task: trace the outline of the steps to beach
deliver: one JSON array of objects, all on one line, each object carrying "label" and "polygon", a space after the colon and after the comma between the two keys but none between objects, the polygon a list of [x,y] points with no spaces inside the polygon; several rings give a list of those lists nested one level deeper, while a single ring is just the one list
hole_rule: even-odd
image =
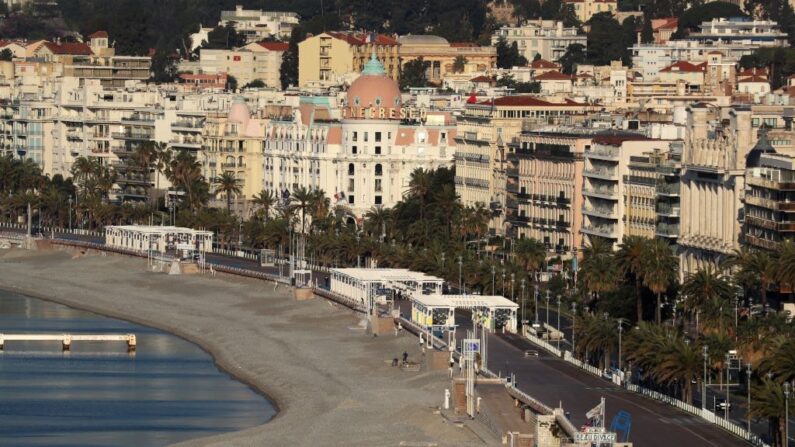
[{"label": "steps to beach", "polygon": [[4,350],[6,342],[11,341],[38,342],[47,342],[56,341],[61,342],[63,351],[69,351],[73,342],[77,341],[82,342],[117,342],[121,341],[126,343],[128,352],[136,351],[137,343],[135,334],[57,334],[35,333],[22,333],[16,334],[0,333],[0,351]]}]

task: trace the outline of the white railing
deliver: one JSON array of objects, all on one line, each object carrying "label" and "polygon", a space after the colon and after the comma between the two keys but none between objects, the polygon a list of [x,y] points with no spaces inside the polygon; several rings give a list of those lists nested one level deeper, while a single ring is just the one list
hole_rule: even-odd
[{"label": "white railing", "polygon": [[[104,231],[95,231],[75,228],[71,229],[50,226],[34,227],[38,232],[47,235],[54,233],[78,235],[96,237],[104,237]],[[0,229],[7,229],[18,230],[23,232],[27,232],[27,226],[24,224],[18,224],[6,222],[0,222]]]},{"label": "white railing", "polygon": [[533,343],[539,346],[553,354],[558,357],[561,357],[561,351],[546,341],[526,331],[529,329],[526,325],[525,327],[525,337]]}]

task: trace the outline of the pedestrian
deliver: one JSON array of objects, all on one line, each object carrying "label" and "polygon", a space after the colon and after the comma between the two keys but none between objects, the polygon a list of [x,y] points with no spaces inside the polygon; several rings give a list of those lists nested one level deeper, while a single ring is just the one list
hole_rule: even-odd
[{"label": "pedestrian", "polygon": [[402,358],[404,365],[407,361],[408,355],[408,353],[404,351]]},{"label": "pedestrian", "polygon": [[402,326],[402,322],[398,321],[398,333],[401,333],[403,329]]},{"label": "pedestrian", "polygon": [[392,367],[397,367],[398,365],[398,358],[393,358],[392,363]]}]

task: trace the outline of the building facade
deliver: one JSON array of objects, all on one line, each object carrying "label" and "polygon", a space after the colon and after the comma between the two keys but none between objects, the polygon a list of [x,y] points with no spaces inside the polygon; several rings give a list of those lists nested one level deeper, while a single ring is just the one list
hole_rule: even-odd
[{"label": "building facade", "polygon": [[299,24],[299,15],[293,12],[279,11],[245,10],[242,6],[237,5],[234,11],[221,11],[219,26],[223,26],[232,25],[238,33],[243,34],[246,38],[247,42],[256,42],[271,37],[275,37],[279,39],[285,40],[289,39],[293,28]]},{"label": "building facade", "polygon": [[510,45],[516,43],[519,51],[528,61],[532,61],[538,54],[543,60],[556,61],[563,56],[570,45],[577,44],[587,47],[587,36],[579,35],[576,27],[564,27],[563,22],[550,20],[540,20],[529,21],[520,26],[503,26],[493,34],[491,42],[493,47],[502,38]]}]

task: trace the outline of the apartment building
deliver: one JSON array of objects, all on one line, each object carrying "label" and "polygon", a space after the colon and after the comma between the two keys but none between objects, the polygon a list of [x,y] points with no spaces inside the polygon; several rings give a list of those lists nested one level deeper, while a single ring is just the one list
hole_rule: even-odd
[{"label": "apartment building", "polygon": [[781,242],[795,239],[795,159],[789,155],[777,154],[767,141],[766,135],[762,134],[756,146],[758,154],[753,161],[749,160],[745,175],[746,191],[743,202],[744,203],[743,242],[751,247],[766,250],[776,250]]},{"label": "apartment building", "polygon": [[557,61],[566,51],[571,44],[579,44],[587,48],[587,37],[583,35],[578,35],[576,27],[564,27],[563,22],[551,20],[540,20],[529,21],[520,26],[504,26],[494,32],[490,44],[495,45],[502,38],[510,45],[516,43],[520,53],[530,62],[538,55],[543,59],[550,61]]},{"label": "apartment building", "polygon": [[[668,153],[670,141],[651,139],[639,134],[609,131],[593,137],[591,150],[584,152],[583,187],[584,202],[582,211],[584,216],[582,231],[586,243],[595,236],[613,241],[615,249],[625,236],[633,233],[652,234],[649,230],[653,230],[655,217],[654,208],[655,201],[654,192],[655,176],[651,170],[639,171],[636,164],[634,171],[630,169],[630,164],[649,152]],[[629,217],[636,213],[636,218]]]},{"label": "apartment building", "polygon": [[584,152],[590,150],[592,138],[599,132],[595,129],[570,126],[548,126],[522,132],[508,154],[507,217],[511,236],[518,238],[528,237],[543,242],[549,251],[566,256],[582,245],[582,195]]},{"label": "apartment building", "polygon": [[199,61],[185,61],[180,63],[179,68],[181,72],[210,76],[231,76],[235,78],[240,88],[256,80],[260,80],[268,87],[281,89],[280,74],[280,68],[283,55],[288,49],[288,44],[276,42],[256,42],[237,49],[200,49]]},{"label": "apartment building", "polygon": [[465,206],[482,205],[493,209],[495,216],[490,223],[490,231],[495,234],[505,234],[505,225],[507,193],[507,157],[510,151],[509,144],[524,130],[531,130],[534,126],[556,124],[571,124],[581,121],[587,112],[595,107],[566,99],[561,102],[551,102],[542,100],[532,96],[507,96],[479,102],[475,100],[467,103],[462,114],[458,118],[456,144],[456,190]]},{"label": "apartment building", "polygon": [[456,72],[455,65],[456,60],[460,58],[464,62],[461,73],[478,73],[493,69],[496,65],[496,48],[492,46],[483,47],[473,43],[451,43],[442,37],[430,35],[406,35],[398,38],[400,60],[402,65],[414,60],[421,58],[430,64],[426,73],[427,80],[434,85],[441,85],[445,77]]},{"label": "apartment building", "polygon": [[615,0],[564,0],[564,4],[572,7],[579,21],[582,23],[589,21],[593,15],[606,12],[611,14],[618,10],[617,1]]},{"label": "apartment building", "polygon": [[781,47],[789,45],[787,34],[781,31],[776,21],[764,20],[757,20],[739,17],[733,18],[715,18],[709,21],[703,21],[699,27],[699,31],[688,34],[685,39],[705,43],[722,42],[746,45],[757,45],[765,47]]},{"label": "apartment building", "polygon": [[385,35],[373,33],[325,32],[314,36],[311,36],[299,43],[299,87],[314,86],[330,86],[343,84],[346,79],[350,80],[363,70],[373,52],[383,65],[388,76],[394,80],[399,80],[400,68],[399,42],[394,38]]},{"label": "apartment building", "polygon": [[237,32],[244,35],[248,43],[262,41],[267,38],[274,37],[283,40],[288,40],[294,27],[298,25],[300,19],[297,13],[285,11],[275,11],[247,10],[238,4],[234,10],[228,11],[221,11],[219,26],[233,26]]}]

